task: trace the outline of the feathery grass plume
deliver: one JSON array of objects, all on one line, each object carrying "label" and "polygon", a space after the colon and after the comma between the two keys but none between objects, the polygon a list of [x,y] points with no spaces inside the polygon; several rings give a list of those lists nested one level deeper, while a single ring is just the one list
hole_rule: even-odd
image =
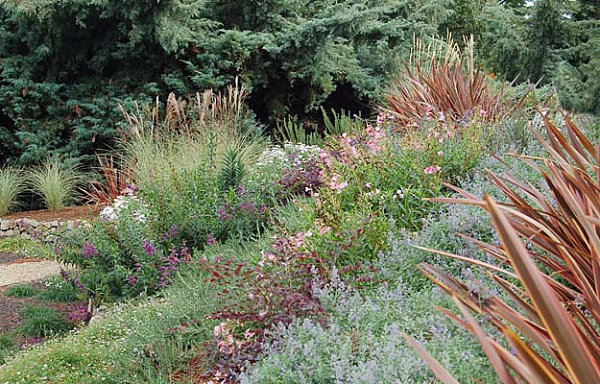
[{"label": "feathery grass plume", "polygon": [[29,171],[29,179],[31,186],[31,190],[42,198],[48,210],[55,212],[63,208],[68,201],[73,197],[79,179],[76,169],[71,166],[62,167],[58,159],[48,159],[46,162],[36,169]]},{"label": "feathery grass plume", "polygon": [[5,215],[10,212],[11,209],[17,205],[17,196],[26,189],[23,172],[20,168],[0,168],[0,216]]},{"label": "feathery grass plume", "polygon": [[[547,139],[532,128],[533,134],[545,149],[546,157],[542,159],[523,159],[542,176],[546,186],[542,189],[508,174],[501,176],[490,173],[489,178],[500,190],[508,202],[500,204],[487,195],[482,199],[466,191],[453,187],[464,199],[437,199],[444,202],[474,205],[484,208],[489,214],[499,237],[499,244],[490,244],[473,239],[473,243],[499,262],[492,264],[462,256],[438,253],[471,263],[486,270],[501,290],[503,295],[495,294],[480,283],[477,289],[434,266],[422,263],[419,268],[434,282],[454,298],[462,317],[447,310],[442,310],[477,337],[501,382],[506,383],[600,383],[600,144],[594,145],[575,124],[566,118],[564,131],[555,126],[547,117],[543,116]],[[421,348],[415,348],[444,383],[456,383],[444,368],[438,364]],[[489,334],[470,312],[483,316],[504,337],[501,341]]]},{"label": "feathery grass plume", "polygon": [[122,143],[127,163],[137,184],[142,186],[170,176],[174,171],[207,170],[218,172],[219,167],[230,155],[232,148],[240,148],[241,161],[247,169],[256,161],[269,142],[260,134],[258,125],[251,116],[244,104],[248,94],[236,80],[235,84],[228,87],[224,94],[210,90],[205,91],[185,100],[177,97],[173,94],[169,95],[164,112],[157,99],[155,106],[131,113],[123,111],[130,131],[123,134]]}]

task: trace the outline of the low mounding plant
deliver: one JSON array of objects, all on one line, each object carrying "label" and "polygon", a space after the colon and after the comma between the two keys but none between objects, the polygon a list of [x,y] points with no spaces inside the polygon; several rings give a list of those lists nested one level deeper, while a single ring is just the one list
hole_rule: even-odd
[{"label": "low mounding plant", "polygon": [[43,165],[36,169],[30,171],[29,177],[32,191],[41,196],[48,210],[55,212],[64,207],[68,200],[72,198],[79,179],[76,171],[74,167],[62,167],[57,158],[53,160],[47,160]]},{"label": "low mounding plant", "polygon": [[[548,156],[538,161],[526,160],[543,178],[546,184],[543,190],[509,175],[489,175],[490,179],[503,193],[508,203],[498,203],[487,195],[483,200],[465,191],[455,188],[466,199],[448,199],[444,201],[480,206],[489,213],[500,240],[498,245],[472,240],[483,251],[498,261],[496,265],[456,255],[450,256],[485,268],[502,293],[497,294],[480,282],[464,282],[432,265],[423,264],[419,267],[433,281],[452,296],[463,317],[444,309],[449,316],[476,336],[502,383],[600,383],[600,265],[600,144],[596,146],[569,120],[565,121],[565,134],[544,116],[547,139],[532,129]],[[431,358],[419,344],[409,340],[440,379],[446,383],[457,383],[441,365]],[[494,327],[505,338],[501,342],[491,335],[487,326]],[[471,313],[482,315],[486,324],[482,325]]]},{"label": "low mounding plant", "polygon": [[0,168],[0,216],[5,215],[16,205],[16,199],[19,194],[25,190],[25,185],[23,182],[24,178],[20,169],[10,168]]},{"label": "low mounding plant", "polygon": [[40,338],[50,336],[67,331],[72,328],[72,324],[58,311],[54,309],[46,307],[26,306],[21,310],[20,314],[22,321],[17,329],[17,333],[23,336],[28,337]]}]

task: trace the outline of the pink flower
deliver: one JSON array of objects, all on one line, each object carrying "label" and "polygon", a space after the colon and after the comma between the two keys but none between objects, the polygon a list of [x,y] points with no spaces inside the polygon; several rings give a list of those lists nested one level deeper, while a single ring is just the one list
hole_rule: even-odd
[{"label": "pink flower", "polygon": [[437,165],[433,165],[435,166],[429,166],[424,169],[424,173],[428,175],[436,173],[440,171],[441,169],[441,167]]},{"label": "pink flower", "polygon": [[211,233],[210,233],[208,234],[207,235],[207,244],[208,246],[212,246],[216,245],[217,241],[216,237]]},{"label": "pink flower", "polygon": [[329,186],[330,186],[330,189],[334,190],[339,194],[342,190],[348,186],[348,183],[344,181],[345,182],[338,182],[338,180],[340,176],[336,174],[334,174],[331,179]]},{"label": "pink flower", "polygon": [[319,157],[322,163],[327,167],[331,166],[331,159],[329,155],[326,151],[322,150],[319,153]]}]

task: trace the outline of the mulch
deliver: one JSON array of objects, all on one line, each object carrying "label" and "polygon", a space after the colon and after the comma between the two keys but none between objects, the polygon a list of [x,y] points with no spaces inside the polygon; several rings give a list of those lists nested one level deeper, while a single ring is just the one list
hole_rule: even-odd
[{"label": "mulch", "polygon": [[[12,331],[18,326],[21,320],[19,314],[22,308],[29,305],[50,307],[59,311],[66,316],[74,310],[86,304],[85,302],[57,303],[49,302],[31,297],[18,298],[5,296],[3,292],[11,286],[7,286],[0,288],[0,333]],[[25,259],[20,255],[10,252],[0,252],[0,264],[10,264],[25,261],[31,261],[31,259]],[[40,281],[27,283],[38,289],[43,289],[45,285]]]},{"label": "mulch", "polygon": [[[4,292],[8,287],[4,287],[0,289],[0,333],[9,332],[17,328],[21,320],[19,314],[22,308],[29,305],[48,307],[58,310],[66,317],[73,311],[86,304],[85,302],[57,303],[49,302],[30,297],[26,298],[18,298],[5,296]],[[40,282],[29,283],[38,288],[43,288],[43,284]]]},{"label": "mulch", "polygon": [[0,264],[8,264],[20,261],[21,260],[25,258],[23,256],[13,252],[0,252]]},{"label": "mulch", "polygon": [[41,210],[17,212],[2,216],[0,216],[0,220],[11,220],[28,219],[40,222],[47,222],[59,220],[66,220],[89,219],[95,217],[99,212],[99,208],[95,207],[92,205],[84,205],[82,206],[68,207],[56,212],[51,212],[47,210]]}]

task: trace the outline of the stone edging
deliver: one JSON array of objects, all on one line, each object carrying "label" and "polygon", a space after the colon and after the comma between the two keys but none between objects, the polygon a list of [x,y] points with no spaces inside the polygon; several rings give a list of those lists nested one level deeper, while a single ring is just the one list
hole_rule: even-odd
[{"label": "stone edging", "polygon": [[85,220],[67,220],[41,221],[39,222],[35,220],[22,218],[17,220],[4,220],[0,219],[0,238],[11,237],[19,237],[27,239],[45,238],[52,233],[60,229],[65,229],[69,230],[87,223]]}]

